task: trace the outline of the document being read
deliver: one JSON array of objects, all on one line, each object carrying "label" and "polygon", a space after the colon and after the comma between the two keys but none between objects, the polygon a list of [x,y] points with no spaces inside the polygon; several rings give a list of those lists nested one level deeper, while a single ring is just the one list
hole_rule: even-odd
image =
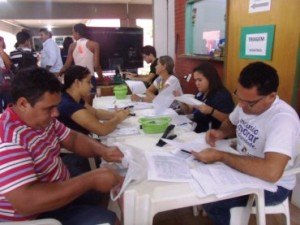
[{"label": "document being read", "polygon": [[166,152],[147,152],[146,157],[148,165],[148,180],[162,181],[175,182],[188,182],[192,181],[192,178],[189,167],[186,161],[171,154]]},{"label": "document being read", "polygon": [[125,81],[128,86],[130,89],[133,95],[134,94],[144,94],[146,91],[146,87],[144,83],[145,82],[139,81],[127,80]]}]

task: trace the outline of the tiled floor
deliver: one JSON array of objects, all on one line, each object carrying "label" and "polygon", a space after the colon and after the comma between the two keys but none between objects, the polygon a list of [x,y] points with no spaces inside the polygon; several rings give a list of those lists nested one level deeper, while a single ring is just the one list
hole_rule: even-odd
[{"label": "tiled floor", "polygon": [[[154,220],[153,225],[213,225],[213,224],[209,219],[207,216],[202,216],[200,212],[200,215],[196,217],[194,216],[192,211],[192,207],[188,207],[188,208],[179,209],[160,213],[155,216]],[[267,215],[266,219],[267,223],[267,225],[284,225],[285,223],[285,219],[283,215],[278,214],[276,215]],[[300,225],[300,209],[292,205],[290,205],[291,219],[291,225]],[[250,220],[249,225],[254,225],[256,224],[256,220],[255,216],[251,216]]]}]

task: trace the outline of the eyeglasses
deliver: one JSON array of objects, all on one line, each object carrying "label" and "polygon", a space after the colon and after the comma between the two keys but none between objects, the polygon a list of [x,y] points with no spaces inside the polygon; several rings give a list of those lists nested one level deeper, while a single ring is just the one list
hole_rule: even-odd
[{"label": "eyeglasses", "polygon": [[264,96],[258,99],[259,100],[252,101],[248,101],[240,99],[237,94],[237,90],[236,89],[233,93],[236,98],[237,98],[239,102],[241,102],[247,106],[247,107],[251,108],[253,107],[259,102],[267,96]]}]

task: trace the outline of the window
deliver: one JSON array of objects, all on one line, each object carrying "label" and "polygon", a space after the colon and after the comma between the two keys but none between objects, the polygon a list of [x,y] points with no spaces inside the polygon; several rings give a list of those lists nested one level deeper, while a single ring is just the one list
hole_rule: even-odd
[{"label": "window", "polygon": [[[153,20],[151,19],[137,19],[136,21],[136,25],[142,28],[143,28],[144,34],[143,39],[143,45],[149,45],[153,46]],[[144,67],[138,69],[138,74],[148,74],[150,70],[150,64],[147,64],[144,60]]]},{"label": "window", "polygon": [[143,28],[144,32],[144,47],[145,45],[149,45],[153,46],[153,23],[152,19],[137,19],[136,21],[136,25],[142,28]]},{"label": "window", "polygon": [[193,54],[202,54],[207,55],[212,53],[218,47],[219,43],[224,41],[225,37],[225,28],[226,0],[191,0],[187,2],[186,9],[186,40],[185,47],[186,53]]}]

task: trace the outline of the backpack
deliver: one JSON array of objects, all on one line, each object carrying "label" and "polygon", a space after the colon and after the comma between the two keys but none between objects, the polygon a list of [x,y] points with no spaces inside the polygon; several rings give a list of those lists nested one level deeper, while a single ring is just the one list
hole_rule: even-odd
[{"label": "backpack", "polygon": [[16,69],[15,67],[15,73],[22,69],[28,68],[31,67],[37,67],[37,59],[35,58],[32,50],[30,51],[25,51],[21,49],[18,50],[21,52],[22,56],[18,65]]}]

